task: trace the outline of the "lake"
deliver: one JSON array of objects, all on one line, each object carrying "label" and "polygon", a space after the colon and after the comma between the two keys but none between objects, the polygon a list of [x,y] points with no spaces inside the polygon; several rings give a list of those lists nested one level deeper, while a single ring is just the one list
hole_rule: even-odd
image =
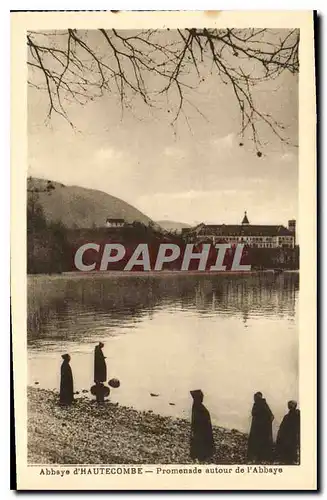
[{"label": "lake", "polygon": [[102,273],[28,277],[28,381],[33,387],[36,381],[41,388],[58,389],[62,353],[70,352],[76,392],[89,388],[93,383],[93,353],[95,345],[101,340],[105,345],[103,350],[107,360],[108,378],[117,377],[121,382],[120,388],[111,390],[110,399],[140,410],[151,410],[155,413],[190,418],[192,400],[188,391],[201,388],[205,395],[204,403],[210,411],[212,420],[217,425],[247,431],[249,427],[253,392],[262,391],[275,416],[274,432],[286,410],[286,404],[289,399],[298,399],[298,300],[299,278],[298,273],[285,273],[277,276],[271,273],[250,275],[224,274],[213,276],[208,275],[162,274],[114,275]]}]

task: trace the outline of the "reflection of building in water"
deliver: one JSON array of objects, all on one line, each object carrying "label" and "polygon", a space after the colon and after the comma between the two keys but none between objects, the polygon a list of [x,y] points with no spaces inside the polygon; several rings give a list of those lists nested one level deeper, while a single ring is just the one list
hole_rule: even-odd
[{"label": "reflection of building in water", "polygon": [[199,279],[194,289],[194,305],[198,312],[202,314],[210,313],[221,314],[240,314],[245,324],[247,323],[248,319],[254,315],[273,315],[294,317],[295,313],[295,308],[296,296],[298,288],[298,275],[291,274],[275,277],[274,275],[268,276],[237,277],[225,276]]},{"label": "reflection of building in water", "polygon": [[194,228],[182,230],[182,234],[193,240],[202,241],[210,240],[214,243],[223,242],[234,244],[243,243],[251,247],[264,248],[294,248],[295,244],[296,220],[288,220],[288,228],[282,225],[251,225],[247,216],[247,212],[245,212],[241,225],[228,225],[224,224],[214,225],[207,225],[202,223]]}]

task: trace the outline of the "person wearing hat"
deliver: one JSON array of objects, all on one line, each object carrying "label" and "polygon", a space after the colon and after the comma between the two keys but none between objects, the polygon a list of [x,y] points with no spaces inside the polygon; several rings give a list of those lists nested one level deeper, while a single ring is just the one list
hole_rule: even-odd
[{"label": "person wearing hat", "polygon": [[104,345],[102,342],[98,342],[100,343],[95,347],[94,354],[94,382],[97,383],[102,383],[106,381],[107,377],[107,370],[106,363],[104,355],[102,351]]},{"label": "person wearing hat", "polygon": [[194,390],[189,392],[193,399],[192,411],[191,430],[190,455],[192,459],[197,459],[202,462],[209,461],[214,453],[214,443],[211,420],[209,412],[203,404],[203,400],[204,396],[202,390]]},{"label": "person wearing hat", "polygon": [[284,417],[278,431],[276,443],[276,453],[278,461],[285,465],[293,465],[299,463],[298,457],[300,446],[300,410],[297,409],[297,402],[292,400],[288,402],[289,412]]},{"label": "person wearing hat", "polygon": [[71,405],[74,400],[73,377],[71,367],[69,363],[71,358],[69,354],[63,354],[62,357],[63,361],[61,367],[60,393],[60,403],[64,405]]},{"label": "person wearing hat", "polygon": [[268,405],[261,392],[256,392],[254,395],[254,403],[252,409],[252,420],[248,443],[248,461],[258,463],[262,463],[269,462],[272,458],[273,439],[272,436],[272,422],[274,417]]}]

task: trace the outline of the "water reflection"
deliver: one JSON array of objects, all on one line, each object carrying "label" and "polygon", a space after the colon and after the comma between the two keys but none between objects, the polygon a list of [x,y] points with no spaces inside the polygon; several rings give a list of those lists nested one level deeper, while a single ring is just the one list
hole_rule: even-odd
[{"label": "water reflection", "polygon": [[[39,387],[58,388],[58,376],[62,352],[69,352],[72,356],[71,362],[76,390],[89,389],[93,376],[93,349],[98,340],[104,341],[109,377],[118,377],[122,382],[120,388],[112,393],[112,399],[139,409],[150,409],[158,413],[190,418],[189,390],[201,388],[204,392],[213,423],[248,431],[253,393],[259,390],[269,399],[278,425],[285,411],[286,400],[298,399],[298,351],[297,302],[299,282],[298,274],[286,273],[279,276],[269,275],[227,275],[213,276],[203,275],[109,276],[105,275],[37,276],[28,278],[28,318],[29,384],[39,381]],[[155,399],[150,393],[160,394]]]},{"label": "water reflection", "polygon": [[193,310],[199,315],[230,315],[243,318],[244,324],[250,316],[267,316],[294,317],[296,295],[298,288],[298,275],[289,273],[277,277],[273,275],[239,276],[224,275],[212,277],[204,276],[152,276],[136,277],[132,276],[108,277],[104,276],[80,277],[50,277],[38,276],[29,278],[28,289],[28,342],[31,346],[39,339],[49,337],[53,339],[68,340],[77,337],[81,342],[91,326],[99,332],[103,329],[107,331],[108,326],[115,328],[128,323],[131,328],[146,315],[151,318],[154,312],[159,309],[177,308],[184,310]]}]

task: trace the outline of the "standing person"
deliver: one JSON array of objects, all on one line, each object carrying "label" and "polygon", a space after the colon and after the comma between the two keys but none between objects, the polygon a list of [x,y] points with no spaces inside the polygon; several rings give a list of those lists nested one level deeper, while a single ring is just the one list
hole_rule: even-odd
[{"label": "standing person", "polygon": [[254,403],[252,409],[252,420],[248,443],[248,460],[255,462],[269,462],[272,458],[273,439],[272,438],[272,422],[274,417],[268,405],[261,392],[254,393]]},{"label": "standing person", "polygon": [[102,351],[104,345],[102,342],[98,342],[100,343],[95,347],[94,354],[94,382],[97,383],[102,383],[106,381],[107,377],[107,370],[106,363],[104,355]]},{"label": "standing person", "polygon": [[202,405],[204,396],[201,390],[189,391],[193,399],[191,429],[191,433],[190,454],[192,459],[197,459],[200,461],[207,461],[214,455],[214,443],[211,420],[209,412],[203,404]]},{"label": "standing person", "polygon": [[297,409],[297,401],[289,401],[288,406],[289,412],[284,417],[278,431],[276,443],[276,454],[281,463],[287,465],[292,465],[299,463],[298,456],[300,445],[300,410]]},{"label": "standing person", "polygon": [[69,405],[74,401],[73,377],[71,368],[70,363],[71,358],[69,354],[65,354],[61,356],[63,360],[61,367],[60,393],[60,403],[64,405]]}]

